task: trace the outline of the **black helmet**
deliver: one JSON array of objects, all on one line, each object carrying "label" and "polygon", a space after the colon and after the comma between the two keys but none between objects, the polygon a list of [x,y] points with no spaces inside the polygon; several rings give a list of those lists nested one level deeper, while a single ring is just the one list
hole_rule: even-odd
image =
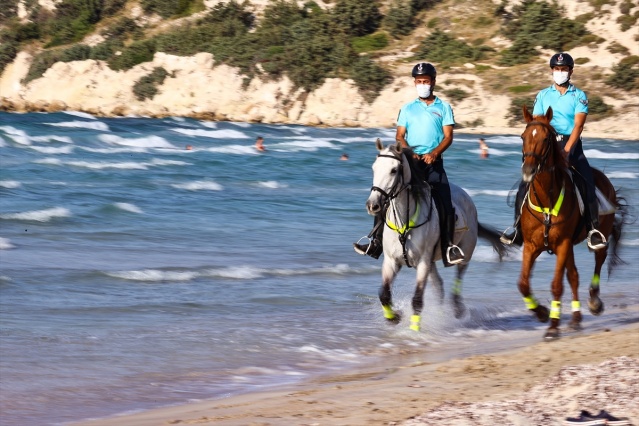
[{"label": "black helmet", "polygon": [[422,75],[427,75],[433,77],[431,78],[435,78],[437,74],[435,67],[432,64],[428,63],[420,63],[416,65],[415,65],[412,70],[412,77],[416,77]]},{"label": "black helmet", "polygon": [[568,66],[572,70],[574,66],[574,61],[572,57],[567,53],[556,53],[551,57],[550,62],[550,68],[557,66]]}]

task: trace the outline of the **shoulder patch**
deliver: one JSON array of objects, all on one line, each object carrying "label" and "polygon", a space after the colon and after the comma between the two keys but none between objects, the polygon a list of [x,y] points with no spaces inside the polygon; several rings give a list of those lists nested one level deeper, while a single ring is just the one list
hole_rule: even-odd
[{"label": "shoulder patch", "polygon": [[588,99],[583,99],[583,98],[579,100],[581,104],[582,103],[585,106],[589,105],[588,104]]}]

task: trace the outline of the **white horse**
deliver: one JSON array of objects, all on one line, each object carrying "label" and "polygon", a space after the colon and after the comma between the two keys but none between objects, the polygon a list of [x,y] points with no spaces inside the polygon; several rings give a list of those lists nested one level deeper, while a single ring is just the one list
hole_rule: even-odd
[{"label": "white horse", "polygon": [[[392,284],[402,266],[414,267],[416,271],[416,289],[412,300],[413,314],[410,321],[410,329],[419,331],[425,286],[429,277],[442,301],[444,296],[442,280],[437,270],[436,262],[442,258],[440,239],[440,222],[438,212],[431,194],[431,189],[428,184],[418,179],[413,180],[412,153],[411,149],[403,149],[399,143],[384,147],[378,138],[376,144],[379,153],[373,165],[373,185],[366,203],[367,210],[370,215],[380,215],[387,206],[384,222],[382,284],[379,293],[385,319],[396,324],[401,320],[401,313],[393,309],[391,290]],[[468,194],[458,186],[450,183],[451,195],[456,214],[454,241],[462,250],[465,255],[465,260],[457,265],[456,277],[452,291],[452,298],[455,315],[459,319],[465,310],[461,295],[462,278],[471,259],[476,246],[478,236],[489,241],[501,259],[508,249],[499,239],[500,235],[497,231],[486,227],[478,222],[476,207]]]}]

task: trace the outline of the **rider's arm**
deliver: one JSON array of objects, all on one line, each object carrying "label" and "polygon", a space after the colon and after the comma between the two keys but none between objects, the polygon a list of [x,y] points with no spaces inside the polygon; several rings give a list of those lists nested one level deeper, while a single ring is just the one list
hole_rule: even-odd
[{"label": "rider's arm", "polygon": [[444,137],[441,142],[434,150],[427,154],[423,155],[424,161],[428,164],[430,164],[443,154],[446,149],[452,144],[453,140],[453,125],[446,125],[442,127],[444,135]]},{"label": "rider's arm", "polygon": [[575,116],[574,127],[568,140],[565,146],[564,151],[568,154],[570,153],[574,145],[576,144],[580,137],[584,127],[586,121],[587,115],[586,113],[577,113]]},{"label": "rider's arm", "polygon": [[403,148],[409,148],[409,146],[405,138],[406,134],[406,127],[402,126],[398,126],[396,130],[396,136],[395,138],[397,142],[400,142]]}]

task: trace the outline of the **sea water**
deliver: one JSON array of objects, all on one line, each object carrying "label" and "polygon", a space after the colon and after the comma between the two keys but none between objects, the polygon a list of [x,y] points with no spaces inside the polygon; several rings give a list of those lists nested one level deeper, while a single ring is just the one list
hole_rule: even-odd
[{"label": "sea water", "polygon": [[[385,323],[378,299],[381,261],[355,254],[351,244],[369,232],[373,221],[364,208],[371,184],[376,137],[388,144],[394,140],[394,129],[332,128],[199,121],[181,118],[99,118],[80,113],[30,114],[0,114],[0,419],[3,426],[56,424],[235,394],[302,380],[318,374],[363,365],[381,357],[384,363],[408,349],[424,354],[452,353],[464,355],[524,338],[540,340],[547,325],[536,322],[526,310],[516,286],[522,258],[519,250],[500,263],[488,244],[481,240],[465,277],[462,293],[469,312],[462,318],[454,319],[449,297],[454,268],[440,268],[447,294],[443,305],[427,287],[421,333],[410,332],[405,321],[395,327]],[[512,223],[513,212],[506,199],[520,176],[521,144],[519,136],[485,135],[491,157],[480,160],[478,138],[460,131],[444,157],[449,179],[464,188],[475,201],[481,222],[502,230]],[[606,313],[593,317],[584,305],[584,328],[589,331],[636,321],[639,298],[639,230],[636,222],[626,225],[620,253],[624,262],[608,280],[604,270],[601,287]],[[639,199],[639,142],[591,138],[585,130],[585,151],[592,165],[605,171],[636,215]],[[548,302],[555,257],[544,254],[537,260],[532,281],[536,296]],[[409,315],[415,279],[414,269],[403,269],[394,288],[395,305]],[[583,243],[575,249],[584,301],[595,261]],[[265,137],[266,153],[257,152],[252,145],[257,135]],[[567,287],[563,305],[570,307]],[[348,153],[349,161],[339,161],[342,153]],[[564,325],[570,310],[564,309]]]}]

